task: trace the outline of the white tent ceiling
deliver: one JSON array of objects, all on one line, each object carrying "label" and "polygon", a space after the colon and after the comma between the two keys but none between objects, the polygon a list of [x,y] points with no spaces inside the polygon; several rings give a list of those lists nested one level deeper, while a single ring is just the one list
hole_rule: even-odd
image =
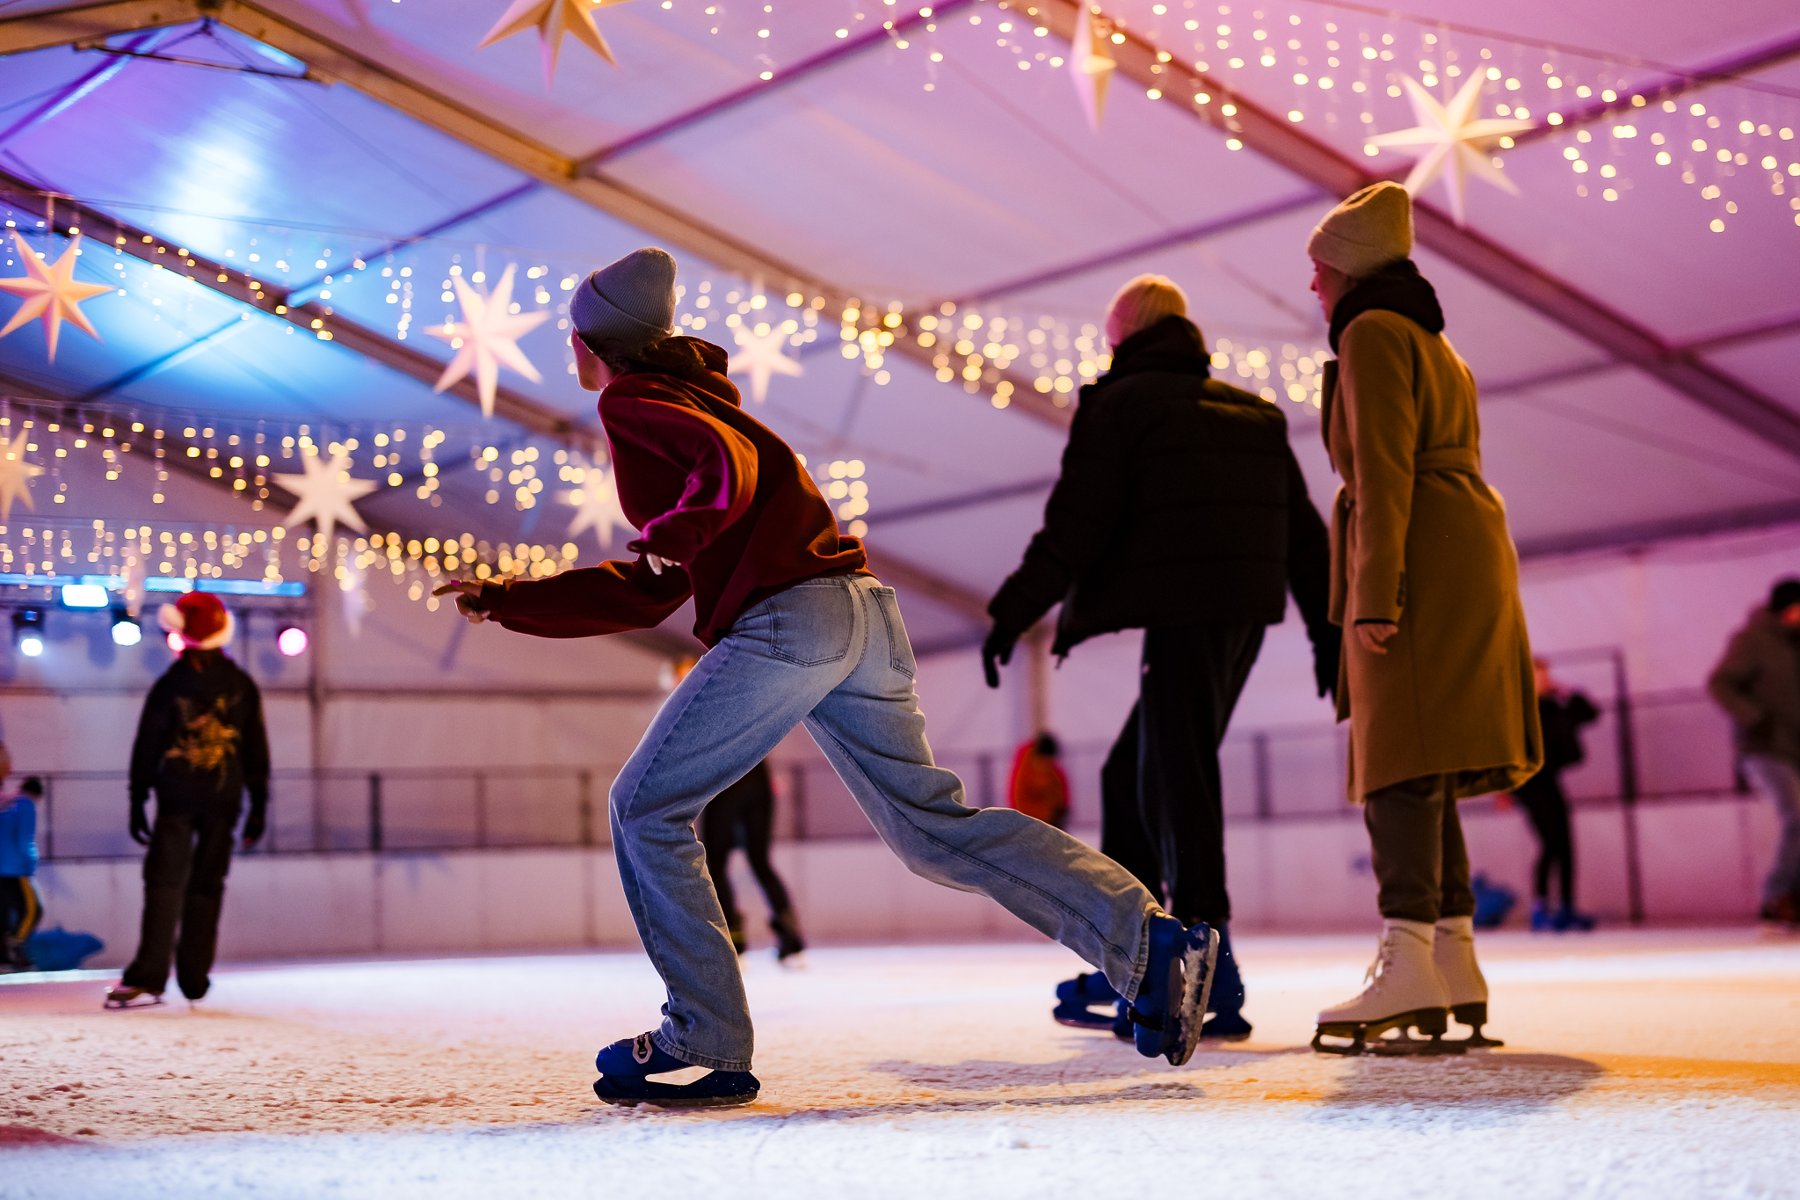
[{"label": "white tent ceiling", "polygon": [[[913,588],[908,615],[922,644],[951,645],[980,630],[979,605],[1018,558],[1056,468],[1070,388],[1101,363],[1092,325],[1118,283],[1144,269],[1173,275],[1188,291],[1225,375],[1287,407],[1317,500],[1331,488],[1313,413],[1325,329],[1306,287],[1305,233],[1337,196],[1372,178],[1405,174],[1405,156],[1365,152],[1365,138],[1415,124],[1400,81],[1418,77],[1446,97],[1474,70],[1491,71],[1480,111],[1534,122],[1500,157],[1518,196],[1472,179],[1459,225],[1438,182],[1421,195],[1418,261],[1444,297],[1450,335],[1484,384],[1484,456],[1528,554],[1800,517],[1800,401],[1791,382],[1800,331],[1800,20],[1790,4],[1750,0],[1729,7],[1439,3],[1428,16],[1342,3],[1111,3],[1113,77],[1099,130],[1090,130],[1067,56],[1073,4],[949,0],[932,8],[867,0],[646,0],[594,10],[618,68],[569,40],[548,86],[532,31],[477,51],[503,3],[120,0],[87,5],[0,2],[0,205],[52,260],[74,224],[90,239],[79,274],[124,288],[87,305],[103,341],[66,329],[54,364],[34,328],[0,340],[0,389],[21,414],[44,400],[105,413],[321,433],[394,425],[444,430],[442,485],[428,507],[413,475],[362,505],[378,530],[466,529],[493,540],[561,541],[568,514],[547,502],[523,512],[466,461],[480,446],[591,445],[592,406],[569,377],[558,284],[641,243],[664,242],[682,258],[686,314],[730,346],[720,314],[766,296],[746,321],[794,319],[802,378],[774,377],[761,415],[814,462],[862,460],[876,564]],[[496,421],[481,423],[470,388],[430,392],[450,348],[421,331],[458,313],[439,293],[453,267],[494,278],[517,263],[521,305],[555,314],[519,343],[544,374],[541,384],[507,372]],[[855,297],[861,326],[894,312],[896,341],[878,360],[841,355],[840,314]],[[948,351],[967,320],[980,364]],[[309,336],[315,314],[335,340]]]}]

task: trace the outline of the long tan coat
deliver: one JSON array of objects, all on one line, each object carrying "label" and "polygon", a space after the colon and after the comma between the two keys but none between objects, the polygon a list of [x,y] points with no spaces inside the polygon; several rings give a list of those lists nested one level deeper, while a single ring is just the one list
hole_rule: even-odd
[{"label": "long tan coat", "polygon": [[[1340,338],[1340,358],[1325,373],[1323,432],[1333,465],[1343,479],[1332,523],[1332,619],[1346,628],[1338,694],[1338,717],[1351,721],[1349,795],[1355,802],[1390,784],[1428,775],[1450,776],[1457,797],[1511,789],[1539,770],[1542,749],[1528,639],[1519,595],[1516,551],[1507,528],[1502,500],[1481,478],[1476,386],[1468,368],[1444,338],[1391,311],[1375,310],[1354,318]],[[1384,656],[1363,651],[1350,628],[1359,620],[1388,620],[1399,624]]]}]

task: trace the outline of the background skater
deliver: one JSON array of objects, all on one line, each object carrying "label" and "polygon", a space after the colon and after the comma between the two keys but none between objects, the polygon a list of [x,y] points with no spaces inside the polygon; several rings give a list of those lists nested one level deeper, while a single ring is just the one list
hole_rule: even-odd
[{"label": "background skater", "polygon": [[[1137,699],[1102,769],[1102,851],[1130,870],[1184,922],[1204,922],[1221,933],[1220,965],[1205,1035],[1242,1040],[1252,1031],[1242,1013],[1244,988],[1230,939],[1219,749],[1269,625],[1282,622],[1290,587],[1313,644],[1320,695],[1336,682],[1340,634],[1327,618],[1328,539],[1290,448],[1282,408],[1212,378],[1202,332],[1187,317],[1187,297],[1163,276],[1143,275],[1126,283],[1110,302],[1104,328],[1114,354],[1107,374],[1082,387],[1057,483],[1045,505],[1044,523],[988,607],[994,626],[983,648],[988,684],[995,686],[1017,640],[1054,605],[1061,604],[1052,651],[1060,656],[1099,633],[1143,630]],[[1054,1018],[1065,1024],[1106,1027],[1130,1037],[1122,1006],[1104,978],[1083,974],[1058,986]]]},{"label": "background skater", "polygon": [[[173,956],[178,985],[189,1001],[201,999],[209,988],[225,884],[245,791],[251,802],[242,832],[244,847],[253,846],[263,835],[269,798],[269,752],[259,692],[253,680],[222,652],[234,633],[234,622],[216,595],[192,591],[161,610],[162,626],[179,635],[184,647],[179,658],[160,677],[145,700],[131,756],[129,830],[134,840],[149,847],[143,867],[144,897],[140,942],[135,957],[106,995],[107,1007],[132,1007],[161,1002]],[[148,816],[151,791],[156,797],[154,826]]]}]

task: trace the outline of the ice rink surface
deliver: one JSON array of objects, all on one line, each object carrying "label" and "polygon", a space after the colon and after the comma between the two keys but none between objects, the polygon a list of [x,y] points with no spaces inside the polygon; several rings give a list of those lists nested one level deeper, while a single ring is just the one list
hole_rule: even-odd
[{"label": "ice rink surface", "polygon": [[782,1197],[1036,1198],[1463,1197],[1800,1197],[1800,941],[1735,930],[1485,936],[1482,944],[1502,1051],[1432,1060],[1325,1058],[1306,1049],[1314,1011],[1357,992],[1375,937],[1241,937],[1255,1037],[1241,1046],[1204,1049],[1183,1069],[1144,1059],[1109,1036],[1065,1029],[1048,1021],[1052,984],[1079,964],[1048,943],[813,949],[804,971],[780,971],[761,949],[745,962],[758,1029],[759,1102],[745,1109],[682,1113],[604,1108],[589,1091],[597,1046],[652,1026],[661,990],[641,954],[611,953],[225,967],[206,1002],[122,1013],[100,1011],[101,974],[0,981],[0,1196],[9,1197]]}]

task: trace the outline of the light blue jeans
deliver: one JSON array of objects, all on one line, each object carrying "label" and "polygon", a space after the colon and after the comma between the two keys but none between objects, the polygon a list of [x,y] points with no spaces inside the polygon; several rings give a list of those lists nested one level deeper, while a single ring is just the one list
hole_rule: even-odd
[{"label": "light blue jeans", "polygon": [[706,803],[767,755],[794,726],[803,722],[884,841],[918,875],[956,889],[984,893],[1103,972],[1129,998],[1135,998],[1145,967],[1147,923],[1159,905],[1134,877],[1088,845],[1011,808],[969,808],[958,776],[934,765],[914,687],[915,663],[893,591],[869,576],[835,576],[802,582],[749,608],[670,695],[611,788],[614,849],[630,910],[669,995],[655,1044],[688,1063],[720,1070],[749,1070],[754,1036],[739,966],[693,825]]},{"label": "light blue jeans", "polygon": [[1781,832],[1774,861],[1764,886],[1763,901],[1766,905],[1786,898],[1800,904],[1800,764],[1776,755],[1745,754],[1741,762],[1743,774],[1753,787],[1770,800],[1781,823]]}]

